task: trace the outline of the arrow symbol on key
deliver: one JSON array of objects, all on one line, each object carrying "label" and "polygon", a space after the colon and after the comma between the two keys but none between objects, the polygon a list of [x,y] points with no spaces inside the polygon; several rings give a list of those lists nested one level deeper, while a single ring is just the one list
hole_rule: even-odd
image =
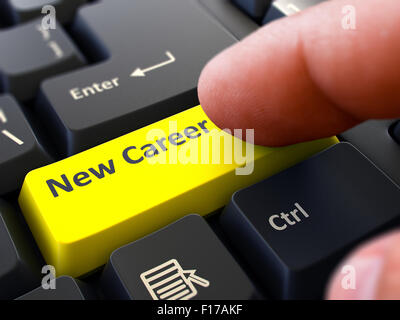
[{"label": "arrow symbol on key", "polygon": [[133,71],[130,76],[133,77],[145,77],[147,72],[157,69],[172,63],[176,61],[175,57],[172,55],[170,51],[166,51],[165,53],[169,59],[166,61],[153,66],[149,67],[145,69],[138,68]]}]

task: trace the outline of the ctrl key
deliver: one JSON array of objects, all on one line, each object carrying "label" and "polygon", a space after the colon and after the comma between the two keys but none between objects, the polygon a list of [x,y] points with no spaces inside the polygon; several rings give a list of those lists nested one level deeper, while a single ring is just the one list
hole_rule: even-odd
[{"label": "ctrl key", "polygon": [[313,299],[322,297],[330,274],[346,253],[363,240],[391,227],[395,227],[400,221],[400,189],[354,147],[346,143],[341,143],[289,169],[259,183],[235,193],[221,216],[221,224],[231,242],[249,265],[267,291],[276,298],[293,299]]},{"label": "ctrl key", "polygon": [[103,273],[102,279],[103,291],[108,294],[108,298],[121,299],[148,300],[184,300],[197,299],[201,300],[232,299],[236,300],[257,298],[257,294],[250,281],[213,232],[203,218],[198,215],[189,215],[157,232],[114,251]]}]

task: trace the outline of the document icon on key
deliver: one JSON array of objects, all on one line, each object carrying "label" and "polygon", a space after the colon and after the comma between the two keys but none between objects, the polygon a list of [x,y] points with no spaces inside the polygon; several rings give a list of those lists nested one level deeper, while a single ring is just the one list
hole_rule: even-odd
[{"label": "document icon on key", "polygon": [[203,287],[207,287],[210,285],[209,281],[200,277],[195,274],[196,270],[183,270],[181,266],[176,259],[172,259],[143,273],[140,276],[142,281],[153,299],[154,300],[188,300],[196,296],[198,292],[194,285],[194,283]]}]

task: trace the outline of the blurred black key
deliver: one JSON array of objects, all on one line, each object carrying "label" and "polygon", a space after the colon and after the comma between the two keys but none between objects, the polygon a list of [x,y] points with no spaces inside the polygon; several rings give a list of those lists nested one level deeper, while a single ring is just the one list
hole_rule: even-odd
[{"label": "blurred black key", "polygon": [[271,1],[272,0],[231,0],[237,5],[255,20],[255,21],[260,23],[264,17],[266,12],[270,5]]},{"label": "blurred black key", "polygon": [[149,300],[230,299],[250,299],[256,296],[254,288],[240,268],[207,224],[204,219],[197,215],[189,215],[162,229],[157,232],[114,251],[104,271],[103,278],[104,292],[110,294],[112,298]]},{"label": "blurred black key", "polygon": [[0,199],[0,299],[13,299],[39,285],[41,277],[41,271],[40,260],[35,256],[34,252],[29,244],[29,238],[25,236],[16,218],[17,212],[8,204]]},{"label": "blurred black key", "polygon": [[232,242],[246,259],[263,284],[275,297],[288,299],[299,298],[321,298],[330,273],[343,256],[362,240],[390,227],[395,227],[400,221],[400,189],[358,151],[348,143],[341,143],[267,180],[235,193],[221,217],[221,223]]},{"label": "blurred black key", "polygon": [[320,3],[327,0],[276,0],[272,2],[272,3],[270,8],[265,16],[263,20],[263,24],[266,24],[276,19],[291,15],[306,9],[312,6]]},{"label": "blurred black key", "polygon": [[392,131],[392,135],[395,140],[399,143],[400,143],[400,122],[397,122],[393,127]]},{"label": "blurred black key", "polygon": [[34,21],[9,29],[0,32],[0,91],[12,93],[19,100],[28,100],[33,98],[38,91],[40,82],[44,79],[49,77],[78,67],[84,64],[83,58],[60,25],[57,25],[56,29],[44,30],[41,25],[41,18]]},{"label": "blurred black key", "polygon": [[229,0],[199,0],[199,3],[228,30],[229,30],[236,39],[242,39],[259,28],[259,25],[254,21],[234,4]]},{"label": "blurred black key", "polygon": [[341,139],[349,142],[353,145],[365,155],[378,167],[386,173],[396,184],[400,185],[400,147],[398,142],[392,137],[396,137],[394,129],[391,136],[391,128],[396,125],[397,120],[371,120],[363,123],[339,135]]},{"label": "blurred black key", "polygon": [[21,188],[25,175],[31,170],[50,163],[52,159],[42,147],[35,135],[16,101],[10,96],[6,95],[0,96],[0,187],[0,195],[2,195]]},{"label": "blurred black key", "polygon": [[25,294],[16,300],[86,300],[91,298],[91,296],[88,297],[88,293],[91,294],[87,287],[87,285],[80,281],[68,276],[63,276],[53,280],[55,285],[53,289],[50,285],[46,290],[41,286],[34,290]]},{"label": "blurred black key", "polygon": [[56,10],[56,16],[57,20],[63,24],[69,22],[73,19],[76,9],[80,6],[84,4],[87,0],[1,0],[6,2],[7,13],[10,15],[13,24],[24,22],[40,16],[44,17],[47,12],[42,13],[42,9],[47,5],[55,6],[54,7]]},{"label": "blurred black key", "polygon": [[98,2],[79,10],[73,29],[77,37],[83,37],[80,44],[89,48],[96,58],[110,58],[107,62],[44,82],[42,87],[43,99],[39,104],[39,111],[43,117],[48,118],[47,123],[65,152],[70,155],[132,131],[198,104],[197,91],[197,83],[201,70],[210,58],[236,41],[199,6],[190,1],[172,0],[116,0]]}]

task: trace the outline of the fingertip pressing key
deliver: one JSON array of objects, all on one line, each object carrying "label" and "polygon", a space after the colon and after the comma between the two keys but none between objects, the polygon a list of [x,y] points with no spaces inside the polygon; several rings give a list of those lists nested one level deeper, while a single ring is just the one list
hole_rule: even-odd
[{"label": "fingertip pressing key", "polygon": [[[400,22],[399,15],[400,3],[395,0],[388,0],[383,8],[379,0],[350,0],[348,1],[328,1],[298,14],[269,24],[215,57],[204,69],[199,80],[198,90],[200,102],[208,116],[221,128],[255,128],[255,143],[272,146],[280,146],[337,134],[367,119],[396,117],[400,115],[398,108],[400,100],[400,93],[394,89],[398,84],[400,65],[398,58],[400,45],[396,38]],[[342,10],[345,5],[353,6],[356,16],[355,29],[344,28],[342,22],[344,15]]]}]

